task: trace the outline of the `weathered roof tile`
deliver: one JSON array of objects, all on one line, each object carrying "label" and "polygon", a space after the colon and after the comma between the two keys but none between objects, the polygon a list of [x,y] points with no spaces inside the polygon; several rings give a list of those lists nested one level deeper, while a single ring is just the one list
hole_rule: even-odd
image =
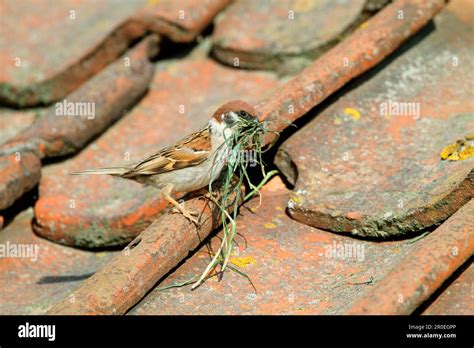
[{"label": "weathered roof tile", "polygon": [[[317,227],[361,236],[386,237],[415,234],[426,228],[439,224],[474,196],[473,174],[474,158],[455,162],[441,160],[440,153],[446,146],[470,134],[474,128],[474,106],[471,79],[467,78],[474,70],[471,57],[474,44],[471,27],[458,20],[448,9],[435,18],[433,32],[425,32],[424,37],[417,45],[386,64],[377,74],[346,94],[326,109],[283,144],[277,163],[296,185],[290,200],[290,214],[299,221]],[[292,168],[296,165],[297,178]]]}]

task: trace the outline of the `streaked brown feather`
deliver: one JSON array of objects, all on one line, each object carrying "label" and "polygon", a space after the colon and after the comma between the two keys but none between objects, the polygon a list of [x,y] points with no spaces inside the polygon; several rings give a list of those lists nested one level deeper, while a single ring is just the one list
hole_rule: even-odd
[{"label": "streaked brown feather", "polygon": [[198,165],[208,158],[212,148],[210,130],[208,125],[206,127],[194,133],[187,136],[171,147],[164,148],[157,153],[146,158],[137,164],[130,170],[122,175],[127,178],[144,175],[151,175],[158,174],[186,167]]}]

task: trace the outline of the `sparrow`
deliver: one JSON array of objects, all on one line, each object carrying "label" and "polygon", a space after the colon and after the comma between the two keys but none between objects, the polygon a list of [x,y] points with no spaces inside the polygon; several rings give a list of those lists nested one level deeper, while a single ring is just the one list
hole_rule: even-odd
[{"label": "sparrow", "polygon": [[217,109],[206,125],[199,130],[183,138],[173,145],[162,149],[154,154],[134,164],[125,166],[92,169],[70,173],[71,175],[102,174],[129,179],[159,189],[164,198],[188,219],[198,225],[197,220],[193,217],[196,213],[187,210],[171,196],[173,192],[192,192],[203,188],[218,177],[225,165],[230,152],[229,142],[225,140],[230,138],[240,120],[250,121],[260,124],[256,111],[252,106],[245,102],[238,100],[226,103]]}]

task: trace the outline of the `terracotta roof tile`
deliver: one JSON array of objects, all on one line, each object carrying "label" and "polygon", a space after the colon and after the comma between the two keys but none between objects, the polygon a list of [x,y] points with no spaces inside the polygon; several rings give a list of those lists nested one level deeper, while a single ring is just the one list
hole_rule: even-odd
[{"label": "terracotta roof tile", "polygon": [[[6,256],[0,263],[0,308],[0,314],[127,314],[170,314],[331,314],[360,313],[473,314],[470,273],[474,247],[472,235],[473,159],[469,158],[473,117],[470,51],[473,47],[471,2],[455,0],[446,5],[444,0],[349,1],[298,1],[253,2],[218,0],[102,2],[94,8],[83,2],[3,1],[0,6],[2,28],[9,34],[0,38],[0,142],[0,245],[26,243],[39,247],[38,260]],[[203,225],[198,229],[183,216],[169,210],[157,191],[128,181],[104,177],[71,177],[69,171],[133,162],[201,127],[219,106],[235,98],[250,102],[275,130],[284,132],[276,148],[265,156],[268,163],[275,159],[288,181],[297,184],[293,190],[277,176],[263,187],[263,205],[252,213],[255,200],[242,207],[237,222],[239,234],[232,264],[248,275],[257,289],[257,294],[246,278],[228,270],[220,282],[210,279],[192,293],[188,287],[159,291],[159,287],[200,274],[210,259],[203,239],[218,244],[220,221],[198,193],[187,195],[186,206],[202,213]],[[89,102],[95,106],[95,117],[57,117],[55,101]],[[383,102],[413,102],[420,107],[416,116],[379,115]],[[451,144],[451,160],[463,145],[465,160],[443,161],[440,156],[442,149]],[[65,247],[102,248],[121,246],[134,239],[121,253],[111,250],[98,253]],[[359,237],[396,237],[395,241]],[[278,73],[262,72],[260,68],[276,69]],[[298,129],[288,126],[296,121]]]}]

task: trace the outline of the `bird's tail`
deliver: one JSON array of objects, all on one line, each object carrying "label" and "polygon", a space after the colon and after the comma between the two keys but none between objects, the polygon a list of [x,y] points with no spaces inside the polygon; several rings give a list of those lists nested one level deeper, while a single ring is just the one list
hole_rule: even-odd
[{"label": "bird's tail", "polygon": [[83,170],[85,171],[71,172],[68,174],[72,175],[106,175],[121,176],[130,170],[128,169],[130,168],[122,167],[109,167],[107,168],[102,168]]}]

